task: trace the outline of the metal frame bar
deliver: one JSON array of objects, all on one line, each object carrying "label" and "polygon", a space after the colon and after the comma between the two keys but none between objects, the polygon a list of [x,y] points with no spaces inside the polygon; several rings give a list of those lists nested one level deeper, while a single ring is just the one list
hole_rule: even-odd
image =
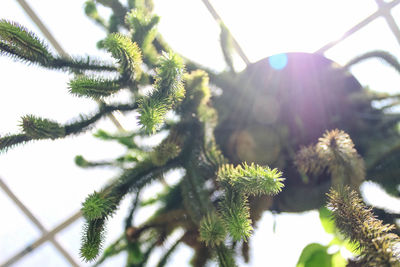
[{"label": "metal frame bar", "polygon": [[[42,236],[22,250],[10,258],[0,266],[9,266],[17,261],[44,243],[50,241],[62,254],[72,266],[79,266],[54,238],[56,234],[63,230],[77,220],[82,216],[80,210],[50,231],[47,231],[37,218],[33,215],[25,205],[20,201],[0,178],[0,186],[11,200],[16,204],[32,223],[36,225],[43,234]],[[389,27],[399,43],[400,45],[400,31],[390,11],[397,5],[400,4],[400,0],[395,0],[391,2],[387,3],[382,0],[375,0],[378,6],[378,10],[351,28],[339,38],[333,41],[328,43],[316,51],[316,53],[323,53],[347,38],[381,16],[385,19]],[[68,55],[42,22],[25,0],[16,0],[32,20],[38,27],[60,55],[68,57]],[[224,21],[222,19],[209,1],[210,0],[202,0],[207,9],[218,24]],[[235,49],[246,65],[251,65],[250,61],[234,37],[232,35],[233,44]],[[114,116],[109,119],[111,119],[118,129],[125,130]]]},{"label": "metal frame bar", "polygon": [[400,1],[395,1],[388,3],[386,3],[382,0],[375,0],[379,8],[379,10],[382,10],[382,15],[385,19],[388,25],[392,32],[395,36],[399,44],[400,44],[400,31],[391,13],[392,6],[390,5],[392,4],[396,5],[395,2],[400,3]]},{"label": "metal frame bar", "polygon": [[[357,24],[351,28],[346,32],[339,38],[335,40],[328,43],[316,51],[314,52],[317,53],[321,53],[321,54],[325,52],[329,49],[336,45],[350,36],[359,30],[363,28],[368,25],[368,24],[381,16],[385,17],[386,19],[388,13],[391,18],[393,19],[390,14],[390,10],[400,3],[400,0],[394,0],[394,1],[387,3],[381,1],[382,3],[383,4],[378,4],[378,10]],[[376,1],[380,1],[381,0],[376,0]],[[395,33],[396,39],[397,37]]]},{"label": "metal frame bar", "polygon": [[[54,237],[54,235],[50,235],[46,229],[40,222],[33,214],[16,196],[4,182],[0,177],[0,186],[6,194],[18,207],[28,218],[43,234],[42,238],[46,236],[47,237],[45,241],[50,241],[55,247],[64,257],[72,266],[77,267],[79,266],[72,257],[61,245]],[[38,242],[34,242],[34,243],[15,255],[10,258],[5,262],[0,265],[5,267],[11,265],[27,254],[35,248],[38,247],[34,245]]]},{"label": "metal frame bar", "polygon": [[[237,41],[231,33],[231,36],[234,48],[247,66],[251,64],[251,63],[247,56]],[[214,19],[218,24],[223,23],[223,21],[222,19],[214,8],[209,1],[210,0],[202,0],[202,1]]]}]

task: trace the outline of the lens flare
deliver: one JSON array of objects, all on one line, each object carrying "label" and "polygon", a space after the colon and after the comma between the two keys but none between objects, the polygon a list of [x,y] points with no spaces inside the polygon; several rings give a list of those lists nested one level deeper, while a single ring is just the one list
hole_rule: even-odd
[{"label": "lens flare", "polygon": [[270,65],[273,69],[280,70],[284,68],[287,64],[288,62],[288,58],[286,54],[284,53],[280,54],[277,54],[269,57],[268,60]]}]

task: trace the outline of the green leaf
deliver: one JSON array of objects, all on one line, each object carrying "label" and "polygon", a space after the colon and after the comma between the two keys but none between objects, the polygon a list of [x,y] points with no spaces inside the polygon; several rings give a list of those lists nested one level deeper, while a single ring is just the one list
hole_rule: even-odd
[{"label": "green leaf", "polygon": [[332,255],[328,254],[327,249],[327,247],[317,243],[313,243],[308,245],[303,249],[298,262],[296,266],[297,267],[332,267]]},{"label": "green leaf", "polygon": [[322,225],[326,233],[333,234],[335,233],[336,229],[336,228],[333,218],[332,220],[332,215],[330,211],[325,207],[323,207],[319,209],[319,217]]},{"label": "green leaf", "polygon": [[345,267],[347,264],[347,260],[341,255],[340,251],[336,253],[332,256],[332,267]]}]

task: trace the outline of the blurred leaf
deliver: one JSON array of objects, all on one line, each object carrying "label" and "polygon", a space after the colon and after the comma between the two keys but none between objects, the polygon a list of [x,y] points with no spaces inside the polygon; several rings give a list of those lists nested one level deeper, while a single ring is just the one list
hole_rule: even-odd
[{"label": "blurred leaf", "polygon": [[340,251],[336,253],[332,256],[332,267],[345,267],[347,264],[347,260],[341,255]]},{"label": "blurred leaf", "polygon": [[95,133],[93,134],[94,136],[100,139],[108,141],[110,140],[114,140],[125,146],[130,149],[137,148],[137,146],[133,140],[134,134],[131,133],[122,135],[120,134],[118,134],[114,135],[106,132],[106,131],[100,129]]},{"label": "blurred leaf", "polygon": [[321,223],[325,231],[330,234],[334,234],[335,232],[335,224],[332,218],[331,212],[325,207],[323,207],[319,209],[319,215]]},{"label": "blurred leaf", "polygon": [[303,249],[296,267],[332,267],[332,255],[328,254],[327,251],[327,247],[320,244],[314,243],[308,245]]}]

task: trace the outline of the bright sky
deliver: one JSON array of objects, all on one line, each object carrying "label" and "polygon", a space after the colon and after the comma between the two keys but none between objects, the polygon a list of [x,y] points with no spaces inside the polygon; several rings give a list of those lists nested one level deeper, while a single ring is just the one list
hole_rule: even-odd
[{"label": "bright sky", "polygon": [[[21,200],[49,230],[74,213],[88,194],[99,188],[118,173],[114,170],[105,169],[85,171],[75,166],[72,158],[79,153],[92,160],[114,157],[123,153],[123,148],[113,144],[99,141],[86,134],[52,142],[36,142],[15,148],[4,154],[0,154],[0,176]],[[298,1],[292,0],[266,1],[212,0],[213,4],[252,62],[273,54],[292,51],[312,52],[340,36],[353,25],[375,11],[376,5],[374,0]],[[81,113],[87,113],[96,110],[96,104],[92,101],[71,96],[67,92],[66,85],[70,77],[63,73],[25,65],[0,56],[1,87],[3,94],[0,100],[0,135],[17,132],[20,117],[26,114],[34,114],[65,122]],[[222,71],[225,67],[219,47],[219,28],[200,0],[155,0],[156,13],[161,15],[160,31],[169,44],[178,52],[204,65]],[[274,216],[266,211],[252,240],[252,258],[250,266],[295,266],[303,247],[312,242],[327,243],[331,238],[322,229],[316,212],[301,214]],[[29,2],[67,52],[72,55],[95,55],[110,58],[96,49],[96,42],[104,36],[104,32],[86,18],[82,9],[83,1],[72,1],[30,0]],[[383,19],[378,19],[327,52],[328,57],[342,64],[358,54],[375,49],[387,50],[400,57],[399,45]],[[0,189],[0,206],[4,215],[0,223],[0,263],[40,236],[40,232],[29,222]],[[399,92],[400,77],[390,68],[373,60],[352,68],[353,72],[363,85],[369,85],[372,89]],[[26,257],[14,266],[68,266],[60,254],[48,243]],[[19,22],[41,36],[40,32],[27,17],[14,0],[2,0],[0,4],[0,17]],[[57,235],[57,240],[78,260],[82,219]],[[108,223],[107,244],[115,239],[122,232],[122,222],[129,204],[126,200],[117,215]],[[179,254],[175,254],[169,266],[186,266],[191,252],[182,245]],[[133,129],[136,125],[135,116],[119,117],[126,129]],[[114,261],[110,261],[103,266],[123,266],[124,259],[122,255]],[[107,120],[102,120],[97,128],[113,130],[114,126]],[[400,19],[400,7],[396,6],[391,14]],[[239,68],[244,66],[237,57],[236,62]],[[384,199],[383,194],[374,199]],[[272,232],[275,219],[276,231]]]}]

